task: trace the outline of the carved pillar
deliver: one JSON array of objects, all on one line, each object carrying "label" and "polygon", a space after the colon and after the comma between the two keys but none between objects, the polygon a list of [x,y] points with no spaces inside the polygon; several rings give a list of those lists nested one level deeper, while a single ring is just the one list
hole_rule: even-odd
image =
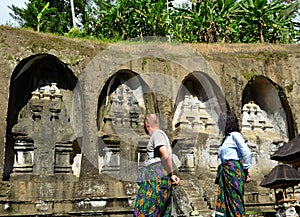
[{"label": "carved pillar", "polygon": [[72,143],[57,143],[55,149],[55,161],[54,172],[57,173],[72,173],[72,167],[70,163],[70,158],[71,154],[73,151]]},{"label": "carved pillar", "polygon": [[130,120],[130,127],[134,128],[138,128],[140,123],[140,113],[141,115],[140,107],[138,105],[138,101],[136,100],[134,100],[129,112]]},{"label": "carved pillar", "polygon": [[180,172],[187,172],[193,174],[195,171],[195,163],[194,150],[190,148],[185,148],[179,151],[179,155],[181,163],[181,167],[179,169]]},{"label": "carved pillar", "polygon": [[138,165],[139,169],[141,166],[142,168],[146,159],[147,147],[148,140],[147,142],[146,138],[145,140],[139,141],[138,144],[138,150],[137,148],[138,154]]},{"label": "carved pillar", "polygon": [[107,174],[111,174],[118,175],[120,170],[120,141],[116,139],[110,140],[111,139],[106,139],[104,140],[106,147],[102,150],[105,152],[104,159],[104,165],[102,169],[102,172]]},{"label": "carved pillar", "polygon": [[177,155],[178,155],[179,159],[181,163],[181,166],[178,168],[180,172],[184,172],[194,174],[195,170],[195,153],[196,141],[191,134],[186,134],[188,138],[184,138],[176,139],[176,144],[174,144],[173,153]]},{"label": "carved pillar", "polygon": [[34,154],[34,146],[33,141],[16,140],[15,143],[15,150],[16,152],[15,156],[15,160],[13,168],[13,172],[16,173],[31,173],[33,172]]}]

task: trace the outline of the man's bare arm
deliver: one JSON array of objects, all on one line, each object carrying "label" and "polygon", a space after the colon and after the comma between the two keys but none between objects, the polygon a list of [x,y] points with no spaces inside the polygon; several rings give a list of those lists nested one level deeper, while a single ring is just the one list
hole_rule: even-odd
[{"label": "man's bare arm", "polygon": [[169,175],[171,179],[172,183],[173,184],[177,185],[178,184],[180,180],[177,176],[173,174],[172,162],[171,157],[169,154],[168,150],[166,146],[160,146],[159,148],[159,152],[161,157],[162,163],[164,167]]}]

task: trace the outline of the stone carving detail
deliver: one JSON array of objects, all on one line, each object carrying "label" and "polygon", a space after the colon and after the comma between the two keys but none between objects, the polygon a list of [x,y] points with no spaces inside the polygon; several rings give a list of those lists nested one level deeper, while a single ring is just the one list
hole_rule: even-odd
[{"label": "stone carving detail", "polygon": [[50,202],[47,202],[40,200],[36,202],[36,208],[37,212],[43,212],[41,213],[48,212],[52,211],[52,207],[54,205]]},{"label": "stone carving detail", "polygon": [[143,120],[141,116],[143,113],[142,109],[139,105],[138,101],[134,95],[132,90],[126,85],[122,84],[111,94],[111,98],[110,105],[107,107],[106,114],[103,120],[104,122],[101,132],[108,135],[115,134],[115,130],[119,127],[139,128],[140,125]]},{"label": "stone carving detail", "polygon": [[247,140],[246,141],[246,142],[251,151],[252,155],[252,164],[255,165],[257,164],[258,150],[259,149],[258,145],[254,142],[250,140],[251,141]]},{"label": "stone carving detail", "polygon": [[101,182],[100,183],[98,179],[97,181],[79,182],[77,182],[75,186],[73,187],[77,189],[74,196],[78,198],[85,198],[90,199],[88,198],[92,195],[96,195],[99,197],[106,195],[108,192],[107,185]]},{"label": "stone carving detail", "polygon": [[15,151],[16,151],[14,168],[14,172],[27,173],[31,173],[33,172],[33,168],[34,150],[34,146],[33,141],[20,140],[16,140],[15,143]]},{"label": "stone carving detail", "polygon": [[137,148],[138,154],[138,158],[137,163],[138,161],[138,167],[140,168],[144,166],[144,163],[146,159],[147,147],[148,140],[144,139],[144,141],[139,141],[138,146],[138,150]]},{"label": "stone carving detail", "polygon": [[259,105],[255,104],[252,100],[250,102],[244,105],[242,111],[243,115],[242,124],[242,132],[252,131],[260,133],[265,132],[274,132],[274,128],[271,123],[268,122],[267,118],[263,115],[263,111],[260,109]]},{"label": "stone carving detail", "polygon": [[105,140],[106,147],[105,147],[103,151],[105,152],[104,163],[102,170],[103,173],[118,174],[120,170],[120,143],[117,141]]},{"label": "stone carving detail", "polygon": [[181,165],[179,169],[179,171],[184,172],[194,173],[195,171],[195,159],[194,155],[195,153],[195,148],[187,146],[182,146],[184,147],[180,150],[178,152],[181,163]]},{"label": "stone carving detail", "polygon": [[[143,110],[133,92],[127,84],[122,84],[109,96],[111,100],[108,103],[108,105],[105,110],[105,114],[103,120],[103,125],[100,129],[100,135],[105,143],[105,147],[103,148],[104,154],[104,164],[102,168],[102,172],[112,174],[118,175],[120,171],[121,155],[128,151],[122,147],[128,145],[121,141],[120,136],[128,138],[133,136],[132,133],[133,131],[139,135],[143,133]],[[128,161],[133,161],[136,159],[131,159]]]},{"label": "stone carving detail", "polygon": [[270,143],[270,149],[269,147],[270,153],[270,155],[272,155],[281,147],[286,143],[284,142],[288,142],[284,140],[274,140],[276,141],[272,141],[271,145]]},{"label": "stone carving detail", "polygon": [[[217,168],[220,163],[220,159],[218,157],[218,150],[221,144],[222,140],[222,138],[218,135],[214,135],[216,136],[209,136],[207,139],[207,144],[209,148],[208,150],[209,160],[207,163],[209,167],[211,173],[212,172],[217,172]],[[205,155],[203,158],[205,159]],[[204,166],[203,164],[202,166]]]},{"label": "stone carving detail", "polygon": [[69,122],[69,117],[63,101],[61,91],[57,88],[56,83],[51,83],[32,92],[32,97],[29,101],[19,113],[18,123],[12,129],[15,141],[15,160],[13,170],[13,174],[28,173],[43,175],[52,175],[56,173],[72,173],[72,168],[70,162],[70,157],[73,150],[73,142],[75,138],[72,127]]},{"label": "stone carving detail", "polygon": [[195,169],[196,161],[195,156],[197,143],[197,139],[200,132],[205,134],[212,133],[217,133],[217,128],[216,124],[212,118],[207,111],[207,108],[205,104],[199,100],[197,96],[189,95],[185,95],[184,99],[179,103],[176,111],[174,117],[174,122],[173,124],[175,128],[174,135],[174,139],[177,141],[174,154],[177,154],[181,163],[179,170],[183,172],[194,173]]},{"label": "stone carving detail", "polygon": [[[268,117],[266,112],[260,108],[261,107],[252,101],[244,105],[242,111],[242,126],[241,130],[247,142],[247,143],[251,150],[253,158],[253,165],[256,165],[261,157],[265,155],[265,158],[269,158],[280,146],[286,139],[282,135],[278,133],[271,121]],[[257,144],[259,139],[259,145]],[[272,165],[272,162],[269,163]]]},{"label": "stone carving detail", "polygon": [[191,95],[185,95],[183,102],[181,102],[181,106],[179,103],[177,114],[175,114],[175,128],[178,128],[191,130],[194,132],[199,133],[199,131],[210,131],[214,129],[216,124],[215,123],[206,110],[206,108],[205,104],[201,102],[198,98],[198,97]]}]

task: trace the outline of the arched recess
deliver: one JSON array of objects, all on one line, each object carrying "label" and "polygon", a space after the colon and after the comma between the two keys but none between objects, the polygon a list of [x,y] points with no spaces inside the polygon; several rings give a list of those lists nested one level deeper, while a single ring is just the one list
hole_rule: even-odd
[{"label": "arched recess", "polygon": [[138,155],[144,147],[145,142],[144,135],[143,121],[146,113],[157,113],[157,105],[152,91],[142,78],[136,73],[126,69],[120,70],[110,77],[105,84],[99,96],[97,114],[97,119],[98,135],[103,143],[100,146],[100,158],[103,158],[103,164],[98,166],[102,172],[108,174],[114,177],[122,177],[123,180],[132,180],[132,174],[137,165],[138,159],[143,157]]},{"label": "arched recess", "polygon": [[268,119],[273,126],[277,134],[290,139],[295,137],[295,131],[293,118],[291,110],[285,94],[282,88],[278,85],[268,78],[263,76],[256,76],[251,79],[246,86],[243,92],[242,98],[242,102],[243,106],[248,103],[251,102],[258,105],[262,111],[264,116]]},{"label": "arched recess", "polygon": [[106,116],[115,108],[111,108],[115,101],[118,106],[117,110],[112,111],[117,115],[128,116],[131,111],[132,113],[130,106],[137,105],[139,106],[141,114],[143,115],[146,113],[153,113],[157,112],[157,109],[154,97],[154,95],[147,84],[144,82],[138,74],[129,70],[120,70],[111,76],[105,84],[99,96],[98,105],[98,109],[97,122],[98,130],[102,132],[105,127],[106,121],[105,115]]},{"label": "arched recess", "polygon": [[46,54],[36,54],[22,60],[14,70],[11,77],[9,95],[7,118],[6,135],[5,154],[3,178],[5,180],[9,179],[10,173],[12,172],[14,160],[14,146],[15,142],[12,133],[13,127],[18,123],[18,119],[20,116],[20,111],[25,107],[32,97],[32,92],[42,89],[45,91],[45,86],[56,86],[57,91],[61,90],[72,91],[76,86],[78,79],[68,67],[54,55]]},{"label": "arched recess", "polygon": [[[192,72],[184,78],[178,92],[174,109],[173,124],[173,150],[179,159],[179,171],[194,173],[200,169],[209,166],[211,170],[215,169],[218,163],[215,157],[217,153],[217,148],[219,133],[218,118],[221,112],[223,112],[229,107],[221,90],[214,80],[204,72]],[[205,153],[205,147],[208,147],[209,152]]]},{"label": "arched recess", "polygon": [[[208,120],[205,117],[201,118],[201,112],[207,113],[213,122],[217,123],[218,117],[221,112],[225,111],[228,107],[227,103],[223,94],[221,90],[212,78],[205,73],[201,72],[192,72],[184,78],[178,92],[174,108],[173,125],[173,129],[175,129],[180,125],[180,121],[182,118],[183,110],[187,106],[186,111],[191,110],[189,113],[192,115],[198,115],[197,117],[191,118],[200,121],[204,121],[203,123],[205,128],[210,127],[204,122]],[[195,122],[193,125],[193,120],[189,123],[192,128],[198,125]],[[191,109],[196,109],[197,112],[193,111]],[[186,117],[190,116],[187,113]]]}]

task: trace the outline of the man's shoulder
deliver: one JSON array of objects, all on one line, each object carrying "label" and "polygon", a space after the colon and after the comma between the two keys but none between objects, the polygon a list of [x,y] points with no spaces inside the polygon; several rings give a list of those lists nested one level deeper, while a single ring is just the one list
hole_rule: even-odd
[{"label": "man's shoulder", "polygon": [[158,141],[164,141],[168,142],[168,137],[167,135],[163,130],[159,129],[157,130],[153,133],[151,137],[155,140]]},{"label": "man's shoulder", "polygon": [[163,130],[159,129],[157,129],[157,131],[156,129],[152,135],[166,135],[166,134]]}]

